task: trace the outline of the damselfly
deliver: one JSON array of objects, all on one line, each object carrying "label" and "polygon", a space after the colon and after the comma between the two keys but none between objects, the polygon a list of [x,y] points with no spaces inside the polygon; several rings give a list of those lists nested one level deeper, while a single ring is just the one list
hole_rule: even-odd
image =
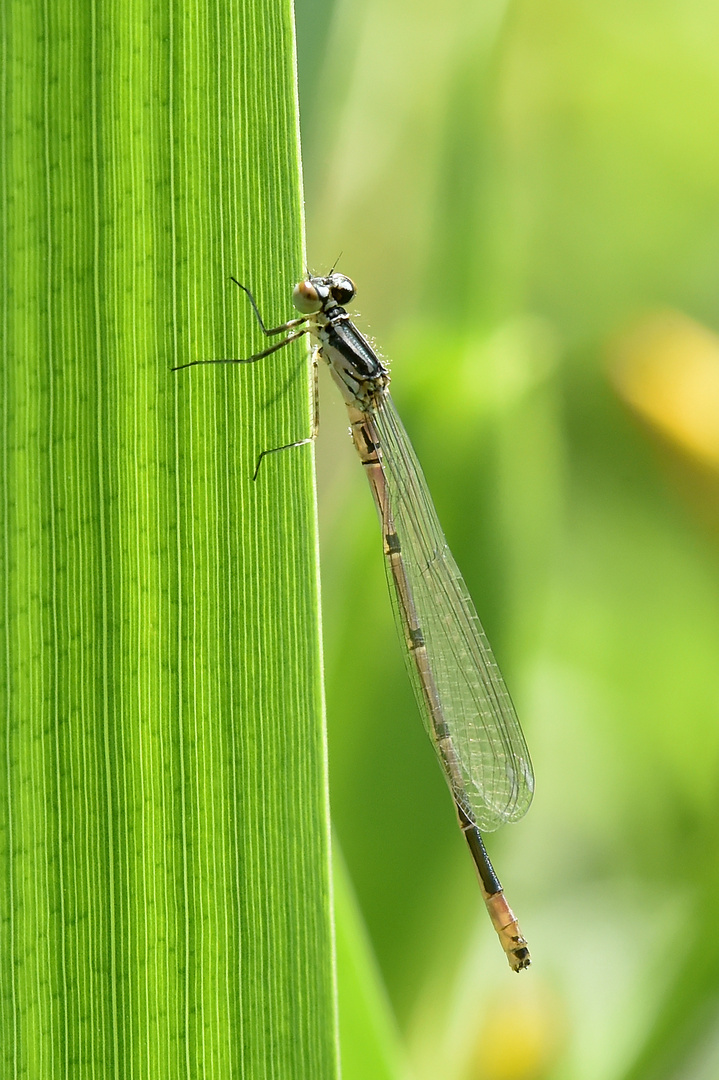
[{"label": "damselfly", "polygon": [[261,352],[247,358],[198,361],[185,365],[256,362],[310,332],[318,341],[314,362],[319,354],[326,360],[348,408],[352,438],[368,477],[382,526],[386,570],[396,621],[404,647],[407,666],[423,720],[452,792],[460,825],[472,855],[489,915],[513,970],[518,971],[530,965],[530,952],[487,854],[481,833],[520,819],[531,804],[534,782],[530,758],[512,701],[461,574],[449,550],[419,464],[390,395],[388,370],[344,309],[356,295],[353,281],[334,271],[325,277],[309,276],[294,287],[293,302],[300,316],[271,329],[266,328],[251,291],[232,278],[248,297],[264,335],[287,335]]}]

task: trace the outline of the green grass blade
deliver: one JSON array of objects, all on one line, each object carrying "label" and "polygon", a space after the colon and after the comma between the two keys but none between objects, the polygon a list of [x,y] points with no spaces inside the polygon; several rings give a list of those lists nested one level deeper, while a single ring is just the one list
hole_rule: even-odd
[{"label": "green grass blade", "polygon": [[381,978],[377,968],[356,901],[351,889],[345,865],[335,839],[333,865],[333,874],[337,921],[337,957],[341,1055],[343,1080],[397,1080],[401,1077],[409,1080],[408,1065],[404,1062],[399,1035]]},{"label": "green grass blade", "polygon": [[255,485],[251,476],[258,452],[309,434],[307,358],[299,344],[254,366],[168,371],[171,365],[197,358],[250,355],[263,341],[231,273],[250,285],[272,324],[288,316],[289,288],[304,266],[291,3],[280,0],[186,6],[123,0],[112,6],[14,3],[3,7],[3,384],[0,416],[3,598],[0,805],[0,1072],[6,1077],[333,1077],[337,1058],[312,454],[309,446],[269,456]]}]

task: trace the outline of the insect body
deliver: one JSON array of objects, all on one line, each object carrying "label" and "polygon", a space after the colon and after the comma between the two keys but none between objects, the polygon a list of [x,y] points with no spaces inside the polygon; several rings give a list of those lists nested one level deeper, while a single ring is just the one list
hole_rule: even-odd
[{"label": "insect body", "polygon": [[369,480],[381,523],[387,577],[397,625],[403,643],[407,667],[423,720],[448,782],[462,830],[476,866],[485,903],[513,971],[530,965],[529,950],[486,851],[481,833],[522,818],[531,803],[534,783],[531,762],[514,707],[463,579],[447,545],[419,463],[389,393],[389,372],[373,348],[353,323],[345,307],[355,297],[355,286],[347,276],[334,272],[325,277],[311,276],[294,286],[293,303],[301,316],[272,329],[265,328],[251,292],[242,286],[267,337],[286,332],[286,337],[246,360],[200,361],[194,363],[255,362],[309,332],[315,338],[348,407],[352,437]]}]

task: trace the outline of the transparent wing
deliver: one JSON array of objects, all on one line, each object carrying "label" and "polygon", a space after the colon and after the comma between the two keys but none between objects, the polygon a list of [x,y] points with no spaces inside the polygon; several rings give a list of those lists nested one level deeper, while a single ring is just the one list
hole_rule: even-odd
[{"label": "transparent wing", "polygon": [[[386,568],[398,629],[406,642],[408,597],[414,607],[427,657],[420,664],[410,647],[407,651],[407,664],[423,720],[442,763],[457,802],[480,828],[490,832],[507,822],[518,821],[526,812],[533,797],[534,779],[530,758],[511,698],[462,577],[444,538],[421,468],[389,394],[370,413],[376,432],[386,493],[384,530],[393,529],[402,555],[392,563],[387,552]],[[451,743],[451,765],[437,741],[442,732]],[[432,683],[431,695],[427,693],[427,681]]]}]

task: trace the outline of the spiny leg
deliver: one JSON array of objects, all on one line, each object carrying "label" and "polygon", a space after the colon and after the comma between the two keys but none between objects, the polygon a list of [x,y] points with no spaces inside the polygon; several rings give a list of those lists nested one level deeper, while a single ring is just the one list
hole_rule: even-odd
[{"label": "spiny leg", "polygon": [[[275,328],[266,328],[253,295],[249,289],[231,275],[231,280],[247,295],[261,329],[266,336],[272,336],[297,327],[303,327],[298,330],[294,330],[286,338],[247,358],[222,358],[206,360],[197,360],[171,368],[172,372],[195,366],[214,364],[253,363],[285,347],[292,342],[299,339],[309,332],[309,327],[303,326],[310,316],[305,315],[286,322]],[[313,425],[311,434],[308,438],[297,440],[279,447],[263,450],[258,457],[252,481],[256,480],[262,459],[269,454],[312,442],[317,436],[319,426],[318,347],[313,352]]]},{"label": "spiny leg", "polygon": [[309,327],[297,331],[293,328],[302,327],[309,317],[305,315],[288,321],[274,328],[266,328],[253,295],[249,289],[232,276],[230,276],[232,281],[248,296],[258,322],[265,336],[272,336],[290,330],[295,330],[282,341],[246,358],[226,358],[206,360],[197,360],[171,368],[172,371],[182,370],[186,368],[208,364],[237,363],[252,363],[267,356],[280,349],[309,332]]},{"label": "spiny leg", "polygon": [[282,446],[267,449],[262,451],[258,457],[253,477],[255,482],[263,458],[270,454],[311,443],[317,438],[319,427],[319,369],[318,358],[320,354],[320,348],[316,347],[313,351],[312,357],[313,371],[313,425],[311,435],[301,440],[297,440]]},{"label": "spiny leg", "polygon": [[258,322],[263,332],[267,336],[272,336],[301,325],[307,320],[308,316],[306,315],[288,321],[274,328],[266,328],[253,295],[249,289],[231,275],[231,280],[246,294],[249,299]]},{"label": "spiny leg", "polygon": [[[306,327],[290,334],[281,341],[273,344],[266,349],[247,358],[227,358],[203,360],[197,360],[171,368],[172,372],[196,366],[215,364],[234,364],[253,363],[285,347],[292,342],[300,338],[310,331]],[[294,320],[286,326],[294,325],[304,320]],[[280,331],[286,327],[279,327]]]}]

